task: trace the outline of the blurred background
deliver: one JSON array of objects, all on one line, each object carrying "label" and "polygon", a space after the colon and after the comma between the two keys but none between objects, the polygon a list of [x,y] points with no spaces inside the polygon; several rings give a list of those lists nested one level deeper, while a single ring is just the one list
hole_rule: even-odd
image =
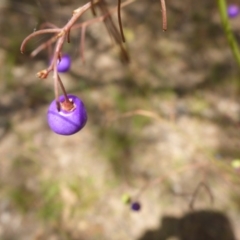
[{"label": "blurred background", "polygon": [[[72,56],[71,71],[60,75],[68,91],[79,96],[85,103],[88,113],[88,123],[81,132],[69,137],[57,135],[49,129],[46,119],[47,107],[54,98],[52,75],[44,80],[37,79],[36,73],[47,67],[49,60],[47,51],[42,52],[34,58],[29,57],[30,52],[50,36],[40,36],[33,39],[27,44],[25,54],[21,54],[19,50],[22,40],[29,34],[38,29],[42,22],[51,22],[61,27],[70,19],[73,10],[87,2],[82,0],[1,0],[0,7],[0,240],[102,240],[205,240],[209,239],[228,240],[240,239],[240,106],[240,73],[226,40],[222,27],[216,1],[167,1],[168,31],[162,32],[160,4],[157,0],[137,0],[122,10],[123,24],[130,60],[129,64],[124,64],[120,61],[117,47],[113,44],[103,23],[95,23],[86,29],[85,64],[81,61],[79,52],[80,30],[71,31],[71,44],[64,44],[64,52]],[[139,212],[131,211],[130,204],[124,204],[121,198],[123,194],[130,196],[132,200],[141,203],[142,208]],[[240,26],[239,17],[230,20],[236,38],[240,40]],[[93,18],[89,10],[79,21]],[[109,6],[115,6],[117,1],[109,1]],[[117,17],[115,13],[112,18],[117,22]]]}]

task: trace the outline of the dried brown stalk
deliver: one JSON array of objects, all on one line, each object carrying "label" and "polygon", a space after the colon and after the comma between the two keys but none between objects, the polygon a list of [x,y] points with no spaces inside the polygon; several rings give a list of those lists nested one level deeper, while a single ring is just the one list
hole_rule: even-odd
[{"label": "dried brown stalk", "polygon": [[162,14],[162,27],[163,31],[166,31],[167,29],[167,16],[166,7],[165,0],[160,0],[161,4]]},{"label": "dried brown stalk", "polygon": [[[61,58],[61,52],[65,41],[70,42],[70,31],[73,29],[82,28],[81,32],[80,51],[82,60],[84,61],[85,34],[87,26],[97,22],[104,22],[108,32],[120,49],[123,62],[128,62],[129,60],[128,54],[123,44],[125,41],[123,30],[121,15],[121,8],[126,6],[136,0],[127,0],[122,3],[121,0],[118,0],[117,7],[113,9],[109,9],[105,0],[90,0],[89,2],[82,6],[74,10],[72,16],[65,26],[60,28],[53,24],[48,22],[45,23],[40,26],[40,30],[34,32],[27,36],[23,41],[19,50],[23,53],[25,49],[26,44],[32,39],[37,36],[45,34],[53,34],[53,36],[45,42],[40,45],[34,50],[32,52],[30,56],[34,57],[41,51],[47,48],[50,52],[52,46],[54,45],[53,53],[50,65],[48,68],[41,71],[37,73],[37,76],[42,79],[47,78],[49,73],[53,70],[53,75],[55,90],[55,95],[57,99],[58,95],[58,91],[57,87],[61,82],[60,78],[57,72],[57,65]],[[76,23],[79,19],[87,10],[91,9],[94,16],[96,16],[96,7],[98,7],[101,13],[101,16],[95,18],[84,22],[79,24]],[[163,21],[163,28],[165,31],[167,27],[166,16],[166,10],[165,1],[161,0],[162,11]],[[111,16],[114,11],[117,11],[120,33]],[[63,85],[60,87],[64,88]],[[61,90],[65,91],[64,89]]]},{"label": "dried brown stalk", "polygon": [[203,190],[204,188],[207,193],[210,199],[211,204],[215,203],[214,202],[214,198],[211,190],[206,183],[202,182],[200,182],[197,186],[193,194],[192,193],[192,198],[189,204],[190,209],[192,210],[194,209],[194,205],[195,201],[196,200],[198,195],[201,188],[202,188]]},{"label": "dried brown stalk", "polygon": [[121,37],[122,37],[122,41],[125,42],[125,37],[124,36],[122,24],[121,15],[121,0],[118,0],[118,12],[117,10],[118,14],[118,21],[120,29]]}]

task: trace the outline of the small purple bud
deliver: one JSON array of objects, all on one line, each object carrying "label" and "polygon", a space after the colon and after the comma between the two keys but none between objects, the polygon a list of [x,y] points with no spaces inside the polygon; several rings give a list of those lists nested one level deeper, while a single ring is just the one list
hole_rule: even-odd
[{"label": "small purple bud", "polygon": [[227,11],[229,18],[234,18],[239,15],[240,10],[238,5],[234,4],[230,4],[227,9]]},{"label": "small purple bud", "polygon": [[141,208],[141,204],[138,202],[133,202],[131,205],[131,209],[134,211],[139,211]]},{"label": "small purple bud", "polygon": [[[64,54],[63,56],[62,54],[61,61],[58,60],[57,69],[58,72],[63,73],[69,71],[69,70],[71,66],[71,59],[69,55],[68,54]],[[52,58],[50,61],[51,64],[52,60]]]}]

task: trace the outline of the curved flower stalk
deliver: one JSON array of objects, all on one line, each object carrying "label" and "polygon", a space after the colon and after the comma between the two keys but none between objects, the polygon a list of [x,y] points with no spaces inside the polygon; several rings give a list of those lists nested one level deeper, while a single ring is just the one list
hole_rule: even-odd
[{"label": "curved flower stalk", "polygon": [[231,28],[228,15],[227,12],[227,7],[226,0],[218,0],[218,6],[222,23],[224,30],[226,36],[231,49],[237,63],[240,68],[240,52],[238,44]]},{"label": "curved flower stalk", "polygon": [[[37,73],[37,76],[42,79],[48,78],[49,73],[53,71],[54,86],[55,92],[55,97],[57,108],[58,110],[61,106],[58,99],[58,86],[60,86],[67,99],[67,95],[58,73],[58,64],[61,60],[62,56],[62,51],[64,43],[66,42],[70,43],[70,34],[71,30],[76,29],[81,29],[80,54],[82,61],[84,61],[85,31],[88,26],[97,22],[103,22],[107,29],[110,36],[114,39],[115,43],[119,46],[122,60],[127,63],[129,60],[128,54],[123,43],[125,40],[122,23],[121,16],[121,8],[126,6],[135,1],[136,0],[126,0],[125,2],[121,2],[121,0],[117,0],[117,6],[114,8],[109,10],[109,9],[105,0],[90,0],[89,2],[73,11],[72,16],[65,26],[60,28],[55,25],[51,23],[47,22],[41,25],[39,30],[32,33],[24,39],[19,50],[23,53],[26,45],[30,40],[37,36],[44,34],[52,34],[53,36],[45,42],[38,46],[30,55],[32,57],[36,56],[39,52],[45,49],[51,49],[52,45],[54,48],[53,54],[51,57],[51,62],[48,68],[42,70]],[[160,0],[161,5],[162,9],[162,27],[164,31],[167,29],[166,11],[165,0]],[[94,18],[90,20],[81,23],[77,23],[80,17],[89,9],[93,12]],[[118,14],[118,20],[119,30],[113,20],[111,16],[113,12],[117,12]],[[100,16],[97,17],[97,8],[100,12]]]}]

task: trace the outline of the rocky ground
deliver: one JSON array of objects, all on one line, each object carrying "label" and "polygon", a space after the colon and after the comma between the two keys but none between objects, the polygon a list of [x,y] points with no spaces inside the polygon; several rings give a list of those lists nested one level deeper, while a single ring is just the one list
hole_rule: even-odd
[{"label": "rocky ground", "polygon": [[[86,34],[85,66],[79,57],[79,32],[72,32],[72,42],[63,49],[72,55],[73,61],[71,72],[60,75],[69,92],[76,94],[82,98],[88,110],[89,120],[86,127],[78,134],[68,137],[58,136],[49,130],[46,120],[47,107],[54,97],[51,76],[43,81],[35,77],[36,72],[46,67],[48,61],[46,52],[31,60],[26,54],[46,38],[33,39],[24,56],[19,53],[19,47],[23,38],[45,20],[52,21],[60,26],[69,19],[72,9],[81,4],[76,1],[37,1],[7,1],[1,6],[0,23],[1,34],[0,63],[1,68],[0,82],[0,239],[7,240],[47,239],[98,240],[172,240],[221,239],[225,240],[240,239],[239,222],[240,197],[239,172],[232,167],[232,162],[240,157],[240,135],[239,72],[224,36],[215,2],[205,1],[194,2],[190,1],[169,3],[168,8],[169,29],[166,33],[162,33],[159,1],[137,1],[122,10],[125,36],[131,60],[128,65],[122,64],[117,53],[117,48],[113,47],[104,26],[100,23],[89,27]],[[133,212],[121,200],[122,194],[128,194],[143,205],[140,212]],[[230,21],[238,38],[239,29],[238,18]],[[91,17],[90,12],[85,18]]]}]

